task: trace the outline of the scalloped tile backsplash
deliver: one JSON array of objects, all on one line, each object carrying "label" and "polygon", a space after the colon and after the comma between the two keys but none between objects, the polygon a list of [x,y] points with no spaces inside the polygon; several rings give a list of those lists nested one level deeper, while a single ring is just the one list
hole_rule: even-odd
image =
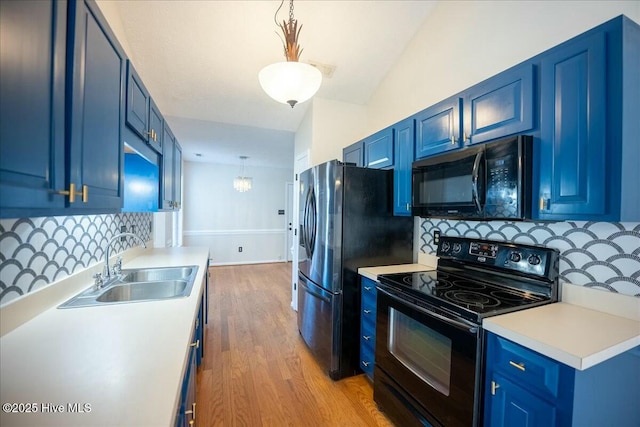
[{"label": "scalloped tile backsplash", "polygon": [[420,252],[435,254],[436,246],[433,242],[433,231],[437,229],[444,235],[471,237],[528,244],[537,244],[559,249],[561,255],[559,270],[561,282],[601,289],[622,294],[640,297],[640,223],[570,222],[541,223],[490,221],[492,222],[460,221],[429,218],[420,220]]},{"label": "scalloped tile backsplash", "polygon": [[[38,289],[103,260],[105,247],[111,238],[120,232],[122,226],[126,226],[127,232],[132,230],[147,242],[151,238],[152,213],[124,213],[120,214],[46,217],[0,220],[0,306],[20,296]],[[139,244],[133,239],[113,243],[112,253],[116,254]]]}]

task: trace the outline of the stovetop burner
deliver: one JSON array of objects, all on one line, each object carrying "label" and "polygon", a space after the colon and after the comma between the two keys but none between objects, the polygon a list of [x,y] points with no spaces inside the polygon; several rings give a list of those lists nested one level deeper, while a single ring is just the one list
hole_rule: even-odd
[{"label": "stovetop burner", "polygon": [[457,276],[453,274],[437,270],[423,272],[388,274],[379,277],[380,282],[437,307],[443,307],[473,321],[480,322],[482,318],[523,308],[528,305],[536,305],[550,301],[548,297],[525,291],[503,287],[498,284]]}]

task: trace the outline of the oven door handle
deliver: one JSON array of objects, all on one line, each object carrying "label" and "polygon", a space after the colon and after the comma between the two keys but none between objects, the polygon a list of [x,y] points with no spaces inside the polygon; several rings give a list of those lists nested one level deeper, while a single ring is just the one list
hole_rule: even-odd
[{"label": "oven door handle", "polygon": [[450,325],[469,333],[473,334],[477,334],[479,329],[477,325],[470,325],[461,321],[456,320],[434,312],[432,312],[424,308],[410,302],[402,299],[386,290],[378,286],[377,285],[377,290],[392,299],[399,303],[407,305],[412,308],[428,316],[442,321]]}]

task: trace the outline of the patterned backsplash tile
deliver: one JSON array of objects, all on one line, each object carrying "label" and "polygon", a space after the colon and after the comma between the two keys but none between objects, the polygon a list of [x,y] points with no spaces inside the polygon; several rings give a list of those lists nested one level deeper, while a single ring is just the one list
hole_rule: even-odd
[{"label": "patterned backsplash tile", "polygon": [[640,223],[565,222],[546,223],[492,221],[488,222],[460,221],[429,218],[420,220],[420,252],[435,254],[437,246],[433,241],[433,231],[439,229],[442,235],[482,238],[492,240],[542,245],[558,249],[561,254],[559,270],[561,282],[569,282],[573,284],[602,289],[622,294],[640,297]]},{"label": "patterned backsplash tile", "polygon": [[[38,289],[103,260],[106,245],[112,237],[119,233],[122,227],[134,232],[147,242],[151,237],[152,213],[124,213],[120,214],[47,217],[0,220],[0,306],[20,296]],[[113,242],[112,255],[139,245],[132,239],[128,238],[124,241]]]}]

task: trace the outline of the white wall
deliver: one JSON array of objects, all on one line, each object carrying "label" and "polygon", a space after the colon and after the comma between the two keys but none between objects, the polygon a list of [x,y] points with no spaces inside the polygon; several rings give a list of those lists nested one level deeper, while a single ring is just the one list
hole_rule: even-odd
[{"label": "white wall", "polygon": [[369,135],[444,99],[614,17],[623,14],[640,23],[640,2],[636,1],[440,1],[434,8],[402,55],[372,97],[368,105],[368,124],[362,136]]},{"label": "white wall", "polygon": [[359,140],[366,123],[366,110],[364,106],[336,101],[315,97],[312,102],[296,133],[295,142],[295,158],[309,149],[309,165],[315,165],[336,159],[342,160],[342,148]]},{"label": "white wall", "polygon": [[[283,169],[245,166],[245,175],[253,178],[253,189],[242,194],[233,189],[233,179],[241,173],[240,167],[220,164],[193,162],[186,161],[184,165],[183,185],[183,246],[205,246],[210,248],[210,255],[213,265],[228,264],[237,264],[281,261],[285,259],[284,249],[286,236],[285,215],[279,215],[278,210],[292,208],[285,206],[285,183],[292,181],[293,169]],[[243,246],[243,252],[238,252],[238,246]]]}]

